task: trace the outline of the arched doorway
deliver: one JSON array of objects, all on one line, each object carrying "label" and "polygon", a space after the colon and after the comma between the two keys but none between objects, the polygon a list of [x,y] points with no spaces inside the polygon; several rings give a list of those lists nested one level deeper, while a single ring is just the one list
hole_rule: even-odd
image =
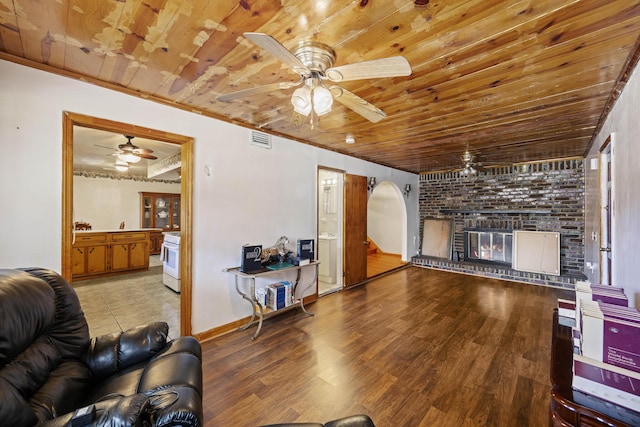
[{"label": "arched doorway", "polygon": [[407,219],[406,204],[402,192],[394,182],[384,181],[374,187],[367,204],[367,232],[369,243],[369,252],[367,258],[367,277],[369,278],[397,268],[406,264],[407,256]]}]

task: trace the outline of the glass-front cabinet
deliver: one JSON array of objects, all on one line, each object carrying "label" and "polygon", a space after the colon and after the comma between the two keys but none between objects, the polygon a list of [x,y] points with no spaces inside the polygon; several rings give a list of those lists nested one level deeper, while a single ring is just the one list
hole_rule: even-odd
[{"label": "glass-front cabinet", "polygon": [[142,228],[161,228],[165,231],[180,231],[180,194],[164,193],[159,193],[141,192],[141,200],[142,204],[141,209],[142,214],[141,223]]},{"label": "glass-front cabinet", "polygon": [[180,194],[172,193],[164,193],[140,192],[141,198],[141,228],[158,228],[163,230],[156,233],[151,233],[151,243],[150,254],[156,254],[160,253],[163,237],[162,232],[171,231],[175,232],[180,230]]}]

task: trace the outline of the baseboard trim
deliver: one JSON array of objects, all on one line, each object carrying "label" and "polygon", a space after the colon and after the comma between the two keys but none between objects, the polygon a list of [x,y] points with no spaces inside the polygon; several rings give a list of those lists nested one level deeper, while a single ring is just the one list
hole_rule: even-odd
[{"label": "baseboard trim", "polygon": [[[237,320],[211,329],[200,333],[194,334],[193,335],[198,341],[202,343],[208,341],[235,331],[244,326],[251,320],[251,316],[247,316]],[[306,307],[306,305],[318,300],[318,296],[315,294],[309,295],[303,298],[304,303]]]}]

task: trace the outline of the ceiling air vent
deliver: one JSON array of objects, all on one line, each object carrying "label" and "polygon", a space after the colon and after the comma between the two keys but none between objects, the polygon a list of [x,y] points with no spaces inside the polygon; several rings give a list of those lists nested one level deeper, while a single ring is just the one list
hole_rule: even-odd
[{"label": "ceiling air vent", "polygon": [[264,148],[271,148],[271,135],[264,133],[256,131],[252,131],[251,134],[251,144],[257,146]]}]

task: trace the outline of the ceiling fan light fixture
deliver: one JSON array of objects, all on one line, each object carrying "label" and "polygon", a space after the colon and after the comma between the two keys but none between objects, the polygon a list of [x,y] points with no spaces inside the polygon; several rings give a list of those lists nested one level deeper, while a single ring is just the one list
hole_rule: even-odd
[{"label": "ceiling fan light fixture", "polygon": [[305,86],[297,89],[294,92],[291,99],[291,102],[296,112],[305,116],[308,116],[311,111],[312,106],[311,103],[311,97],[309,88]]},{"label": "ceiling fan light fixture", "polygon": [[313,89],[313,105],[315,113],[319,116],[321,116],[331,111],[333,102],[333,98],[329,90],[321,86],[319,86]]},{"label": "ceiling fan light fixture", "polygon": [[477,171],[473,166],[469,165],[465,165],[465,166],[460,172],[461,175],[464,176],[473,176],[477,174]]},{"label": "ceiling fan light fixture", "polygon": [[355,142],[355,138],[352,133],[348,133],[346,136],[345,141],[348,144],[354,144]]},{"label": "ceiling fan light fixture", "polygon": [[121,154],[118,154],[118,159],[128,163],[135,163],[140,162],[141,158],[132,153],[125,153]]}]

